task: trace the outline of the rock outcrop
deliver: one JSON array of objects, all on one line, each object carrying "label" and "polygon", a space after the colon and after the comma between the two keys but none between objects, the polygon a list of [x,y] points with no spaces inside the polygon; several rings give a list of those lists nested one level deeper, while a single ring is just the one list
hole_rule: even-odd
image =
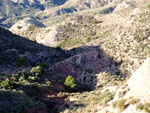
[{"label": "rock outcrop", "polygon": [[[53,66],[52,67],[51,69],[55,71],[64,75],[71,75],[79,79],[80,82],[84,77],[84,73],[89,72],[104,72],[106,71],[114,74],[118,72],[118,71],[111,59],[101,50],[97,50],[99,51],[93,51],[89,52],[76,55],[70,58],[66,59],[63,61],[57,63]],[[82,74],[83,76],[82,78],[81,76]],[[85,76],[85,80],[86,82],[86,78]],[[81,79],[79,78],[81,77]]]}]

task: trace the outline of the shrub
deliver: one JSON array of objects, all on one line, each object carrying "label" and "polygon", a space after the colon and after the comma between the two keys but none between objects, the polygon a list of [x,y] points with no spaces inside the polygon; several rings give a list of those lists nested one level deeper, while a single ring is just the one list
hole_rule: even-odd
[{"label": "shrub", "polygon": [[32,73],[27,72],[24,68],[22,71],[18,71],[18,73],[16,74],[12,74],[12,78],[13,76],[17,81],[21,81],[25,79],[28,80],[28,79],[31,74]]},{"label": "shrub", "polygon": [[137,104],[136,108],[142,110],[144,109],[144,105],[142,103],[138,103],[140,104]]},{"label": "shrub", "polygon": [[87,37],[85,41],[88,42],[90,41],[90,37]]},{"label": "shrub", "polygon": [[29,76],[28,80],[29,79],[31,81],[35,81],[39,78],[36,76]]},{"label": "shrub", "polygon": [[16,67],[24,66],[28,64],[27,63],[23,58],[19,57],[18,59],[17,57],[16,63]]},{"label": "shrub", "polygon": [[45,63],[39,63],[35,65],[38,66],[39,66],[45,69],[48,69],[49,67],[49,65]]},{"label": "shrub", "polygon": [[94,19],[92,20],[91,21],[92,24],[97,24],[98,22],[98,20],[96,19]]},{"label": "shrub", "polygon": [[125,102],[127,102],[123,99],[116,101],[112,103],[113,108],[117,108],[121,110],[125,109]]},{"label": "shrub", "polygon": [[66,90],[70,91],[74,91],[76,87],[75,79],[70,75],[69,74],[67,78],[66,76],[66,79],[64,83],[65,87],[66,85]]},{"label": "shrub", "polygon": [[145,104],[144,102],[144,108],[145,112],[146,112],[150,113],[150,104],[146,102]]},{"label": "shrub", "polygon": [[33,67],[30,72],[35,74],[38,75],[45,74],[45,70],[40,66],[35,66],[37,67]]},{"label": "shrub", "polygon": [[117,101],[113,102],[112,103],[112,107],[115,108],[117,103]]},{"label": "shrub", "polygon": [[113,99],[110,97],[105,97],[102,101],[102,105],[105,105],[111,100]]},{"label": "shrub", "polygon": [[98,100],[98,97],[96,96],[91,96],[88,100],[88,102],[94,102]]},{"label": "shrub", "polygon": [[19,29],[23,28],[22,27],[18,25],[17,28]]},{"label": "shrub", "polygon": [[136,101],[138,100],[133,99],[131,99],[129,103],[133,105],[138,102]]},{"label": "shrub", "polygon": [[147,103],[141,104],[143,103],[139,103],[136,107],[136,108],[142,110],[146,110],[144,111],[149,113],[150,111],[150,104],[146,102]]},{"label": "shrub", "polygon": [[16,85],[13,81],[7,80],[3,80],[0,84],[3,88],[14,89]]}]

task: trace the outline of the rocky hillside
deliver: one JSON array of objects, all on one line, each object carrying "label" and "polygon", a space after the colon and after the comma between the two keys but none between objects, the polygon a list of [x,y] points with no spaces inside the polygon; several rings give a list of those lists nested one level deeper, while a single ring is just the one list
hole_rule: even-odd
[{"label": "rocky hillside", "polygon": [[148,91],[150,87],[149,84],[149,72],[150,58],[147,58],[144,62],[141,67],[134,72],[128,81],[121,86],[117,91],[117,92],[114,97],[114,99],[110,102],[108,103],[107,107],[101,107],[103,106],[98,107],[97,113],[106,112],[114,112],[131,113],[143,113],[147,112],[149,113],[150,109],[149,110],[150,106],[149,99],[150,99],[148,95],[149,95],[149,91]]},{"label": "rocky hillside", "polygon": [[117,5],[113,12],[108,14],[99,14],[86,16],[84,15],[78,15],[69,17],[63,21],[53,26],[48,27],[34,18],[29,17],[22,20],[17,23],[9,29],[10,31],[0,28],[0,96],[0,112],[14,112],[22,113],[22,111],[29,113],[37,112],[40,113],[114,113],[141,113],[150,112],[149,93],[149,73],[150,60],[149,56],[150,52],[150,42],[149,44],[150,36],[150,13],[150,5],[145,5],[146,1],[138,1],[139,4],[137,8],[133,1],[123,2]]},{"label": "rocky hillside", "polygon": [[[17,21],[29,16],[32,17],[34,16],[42,20],[46,18],[52,17],[65,14],[87,9],[91,8],[102,7],[114,1],[110,0],[111,1],[99,0],[91,0],[93,1],[86,0],[80,1],[82,0],[68,0],[70,1],[62,0],[25,0],[1,0],[0,7],[1,12],[0,13],[0,22],[3,24],[0,24],[2,26],[6,27],[10,27],[13,23],[17,22]],[[119,0],[115,0],[115,2],[117,1],[121,1]]]},{"label": "rocky hillside", "polygon": [[117,3],[121,1],[122,0],[70,0],[68,1],[64,4],[58,7],[51,9],[47,9],[40,13],[40,14],[44,14],[46,16],[51,17],[59,15],[62,15],[66,13],[70,13],[79,11],[88,9],[93,8],[102,7],[109,4],[113,3]]},{"label": "rocky hillside", "polygon": [[[7,71],[9,73],[13,73],[13,69],[15,73],[15,69],[19,69],[18,66],[21,69],[27,67],[34,66],[38,63],[47,63],[51,65],[52,64],[61,59],[66,58],[67,55],[66,52],[60,49],[46,47],[42,45],[40,45],[36,43],[19,36],[15,35],[13,35],[10,31],[0,28],[0,47],[1,45],[0,54],[1,54],[0,59],[0,73],[6,72]],[[9,70],[11,71],[8,71]]]},{"label": "rocky hillside", "polygon": [[[43,44],[47,46],[54,47],[60,46],[61,47],[68,50],[71,49],[78,47],[85,46],[91,46],[95,45],[95,46],[99,45],[114,61],[122,65],[118,65],[124,74],[130,74],[135,71],[144,60],[149,54],[148,50],[149,46],[148,47],[149,41],[149,28],[148,30],[149,22],[148,18],[149,16],[149,9],[147,8],[137,8],[131,4],[123,2],[123,3],[117,6],[113,12],[113,13],[106,15],[101,14],[93,16],[85,16],[79,15],[70,17],[54,26],[50,27],[43,28],[35,27],[35,25],[34,25],[25,31],[23,30],[25,26],[24,26],[20,24],[21,28],[19,29],[15,27],[15,29],[12,27],[11,29],[14,33],[19,34],[30,39]],[[19,22],[18,23],[13,26],[17,26]],[[145,42],[143,45],[143,41]],[[127,56],[125,55],[128,54]]]},{"label": "rocky hillside", "polygon": [[[111,59],[98,47],[94,46],[75,48],[69,51],[65,51],[58,48],[47,47],[34,42],[19,36],[13,34],[7,30],[0,28],[0,35],[1,33],[0,40],[0,55],[1,53],[0,60],[0,104],[4,107],[0,107],[0,112],[7,112],[5,113],[12,112],[20,113],[24,112],[27,113],[34,112],[45,113],[58,112],[62,112],[69,107],[71,107],[73,104],[71,100],[69,100],[74,94],[77,96],[84,91],[102,87],[101,81],[103,81],[103,85],[104,86],[111,84],[116,88],[119,83],[123,80],[120,76],[115,75],[115,71],[116,69],[109,65],[115,65]],[[74,68],[78,75],[78,79],[76,75],[74,77],[76,81],[76,87],[73,91],[78,91],[78,93],[70,93],[72,90],[67,89],[65,83],[64,85],[65,80],[68,75],[70,70],[66,73],[62,74],[58,71],[60,66],[67,66],[63,60],[64,58],[68,63],[68,67],[72,68],[71,65],[74,65]],[[112,81],[106,82],[109,77],[110,81],[113,77],[116,81],[116,85]],[[108,70],[111,69],[110,73],[103,72]],[[100,78],[99,74],[103,76],[103,80]],[[84,72],[79,76],[81,71]],[[77,72],[76,69],[81,69]],[[111,94],[113,98],[113,96],[110,92],[106,92]],[[86,61],[82,60],[86,58]],[[94,62],[98,60],[98,63]],[[97,70],[93,69],[97,67]],[[98,79],[95,79],[97,75]],[[56,67],[56,69],[52,68]],[[68,59],[66,58],[71,57]],[[86,68],[83,67],[86,66]],[[82,66],[83,70],[81,68]]]},{"label": "rocky hillside", "polygon": [[1,9],[0,16],[5,17],[11,17],[20,16],[24,14],[28,14],[32,13],[33,15],[33,11],[36,11],[43,10],[51,6],[51,7],[55,5],[61,5],[67,1],[63,0],[56,0],[58,1],[50,0],[35,0],[37,1],[31,0],[1,0],[0,9]]},{"label": "rocky hillside", "polygon": [[[108,10],[103,13],[108,13],[114,10],[115,5],[123,1],[123,0],[67,0],[69,1],[63,0],[41,0],[1,0],[0,7],[1,12],[0,13],[0,26],[6,27],[8,28],[10,27],[19,20],[20,20],[26,17],[30,16],[38,18],[38,19],[47,21],[46,19],[50,17],[54,17],[59,15],[63,15],[67,13],[71,13],[81,11],[88,9],[99,8],[104,7],[108,5],[114,5],[110,7],[112,8],[106,9]],[[134,1],[128,0],[124,0],[125,1],[132,2],[132,4],[137,5],[137,4],[142,5],[146,3],[147,1],[148,0],[143,1],[143,0]],[[92,13],[99,13],[99,11],[95,12]]]}]

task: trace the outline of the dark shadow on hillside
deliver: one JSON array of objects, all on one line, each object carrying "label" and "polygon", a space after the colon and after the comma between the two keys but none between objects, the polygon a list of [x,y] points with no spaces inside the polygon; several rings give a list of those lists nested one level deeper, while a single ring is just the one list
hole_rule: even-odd
[{"label": "dark shadow on hillside", "polygon": [[[33,92],[34,96],[28,95],[30,94],[21,93],[18,91],[15,92],[7,90],[3,91],[0,91],[0,113],[50,113],[52,109],[53,108],[59,103],[64,103],[64,99],[67,97],[44,97],[44,95],[42,93],[49,93],[49,96],[55,95],[59,94],[57,92],[52,94],[51,92],[45,89],[41,89],[39,86],[38,91],[35,87],[29,86],[27,87],[30,89],[27,89]],[[44,91],[41,93],[40,91]]]},{"label": "dark shadow on hillside", "polygon": [[[15,71],[16,71],[35,66],[38,63],[46,63],[50,65],[51,66],[51,70],[56,72],[59,73],[65,77],[69,75],[71,75],[76,78],[76,80],[84,86],[84,90],[83,88],[82,91],[90,91],[94,89],[97,84],[98,81],[96,77],[96,74],[102,72],[108,72],[113,75],[120,75],[120,71],[118,67],[119,67],[120,63],[116,62],[115,62],[102,50],[100,46],[85,46],[72,49],[73,50],[65,51],[58,47],[59,48],[48,47],[34,42],[19,36],[13,34],[7,30],[0,28],[0,74],[3,73],[8,74],[6,73],[10,71],[9,75]],[[46,89],[46,91],[43,90],[44,87],[34,86],[22,86],[28,96],[33,97],[35,93],[38,96],[33,100],[39,101],[46,104],[47,106],[48,107],[53,109],[53,110],[59,106],[60,108],[62,104],[64,107],[64,104],[68,105],[70,105],[65,103],[68,102],[64,99],[67,97],[58,98],[57,96],[56,98],[50,95],[56,95],[60,92],[59,91],[53,92],[53,89]],[[20,59],[20,57],[28,63],[24,66],[16,67],[16,62],[19,57]],[[55,79],[56,83],[60,80],[55,77],[52,79]],[[45,97],[41,94],[47,94],[47,98]],[[58,103],[57,102],[60,98],[61,101],[62,102]],[[34,91],[38,91],[36,92],[34,93]],[[9,93],[13,95],[11,92]],[[48,96],[49,94],[50,96],[49,98]],[[62,91],[65,92],[65,90]],[[53,75],[48,75],[51,76]],[[55,89],[57,88],[56,86]]]},{"label": "dark shadow on hillside", "polygon": [[[91,70],[99,72],[105,72],[103,71],[109,72],[112,74],[117,74],[117,76],[120,72],[118,68],[119,63],[115,62],[98,46],[88,46],[75,48],[71,50],[67,51],[60,49],[62,48],[57,48],[49,47],[39,44],[36,43],[27,39],[13,34],[7,30],[1,28],[0,31],[0,58],[0,65],[9,68],[15,67],[17,59],[18,58],[20,57],[24,59],[27,63],[27,65],[21,68],[36,66],[35,65],[38,63],[46,63],[50,65],[51,66],[57,62],[62,61],[62,62],[56,64],[53,68],[56,72],[61,73],[67,75],[71,75],[75,77],[79,77],[84,71]],[[70,59],[63,61],[64,59],[68,58],[71,57]],[[73,67],[73,69],[71,69],[67,66]]]},{"label": "dark shadow on hillside", "polygon": [[101,14],[107,14],[112,13],[115,8],[116,7],[111,7],[107,8],[99,12]]},{"label": "dark shadow on hillside", "polygon": [[34,111],[36,112],[41,111],[41,112],[44,111],[42,112],[46,111],[46,107],[43,103],[39,103],[39,105],[40,106],[36,105],[39,102],[37,102],[31,98],[27,96],[23,93],[18,92],[18,93],[10,91],[5,91],[7,90],[3,91],[1,89],[0,94],[0,113],[22,113]]},{"label": "dark shadow on hillside", "polygon": [[[25,68],[31,66],[31,67],[36,65],[38,63],[46,63],[50,65],[50,66],[55,63],[62,60],[63,59],[70,57],[65,51],[59,48],[48,47],[29,40],[27,39],[13,34],[9,31],[2,28],[0,28],[0,63],[1,69],[4,68],[2,69],[8,68],[5,70],[8,70],[12,68],[15,68],[16,64],[17,58],[22,57],[20,58],[24,59],[27,63],[28,64],[19,68],[23,68],[21,69]],[[1,70],[0,72],[2,72]]]},{"label": "dark shadow on hillside", "polygon": [[[16,85],[12,85],[14,86],[12,87],[16,89],[12,89],[8,88],[5,84],[5,88],[2,89],[2,86],[0,86],[0,113],[44,113],[58,113],[59,109],[60,106],[64,106],[60,109],[63,110],[64,110],[69,107],[68,104],[72,102],[68,100],[65,100],[68,96],[61,93],[65,91],[63,83],[65,79],[65,77],[58,75],[53,74],[55,73],[49,73],[48,71],[38,79],[33,81],[34,80],[30,80],[29,77],[32,73],[28,73],[28,75],[26,77],[22,75],[26,75],[27,73],[21,74],[21,76],[17,75],[11,75],[11,77],[5,76],[0,75],[0,81],[4,80],[9,78],[10,80],[15,81]],[[48,81],[51,84],[47,84]],[[11,84],[8,85],[11,86]]]}]

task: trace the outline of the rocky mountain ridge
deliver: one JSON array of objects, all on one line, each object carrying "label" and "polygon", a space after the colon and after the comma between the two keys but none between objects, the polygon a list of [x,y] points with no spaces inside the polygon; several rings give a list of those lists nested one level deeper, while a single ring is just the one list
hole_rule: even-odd
[{"label": "rocky mountain ridge", "polygon": [[[2,25],[10,27],[13,23],[14,22],[15,22],[29,16],[36,16],[36,17],[41,19],[45,18],[52,17],[65,14],[66,13],[70,13],[72,12],[86,9],[99,7],[108,4],[108,3],[109,2],[104,0],[100,1],[90,1],[86,0],[82,1],[78,0],[73,1],[71,0],[68,1],[64,0],[35,0],[37,1],[31,0],[1,0],[0,10],[1,8],[0,17],[0,22],[3,23]],[[110,2],[112,2],[112,0],[109,1]]]},{"label": "rocky mountain ridge", "polygon": [[70,13],[75,12],[82,10],[91,9],[89,8],[93,9],[92,8],[102,7],[109,4],[113,3],[117,3],[122,1],[120,0],[77,0],[73,1],[75,0],[70,0],[68,1],[62,5],[58,7],[51,9],[47,9],[42,12],[42,14],[43,12],[46,16],[51,17],[59,15],[62,15],[66,13]]}]

